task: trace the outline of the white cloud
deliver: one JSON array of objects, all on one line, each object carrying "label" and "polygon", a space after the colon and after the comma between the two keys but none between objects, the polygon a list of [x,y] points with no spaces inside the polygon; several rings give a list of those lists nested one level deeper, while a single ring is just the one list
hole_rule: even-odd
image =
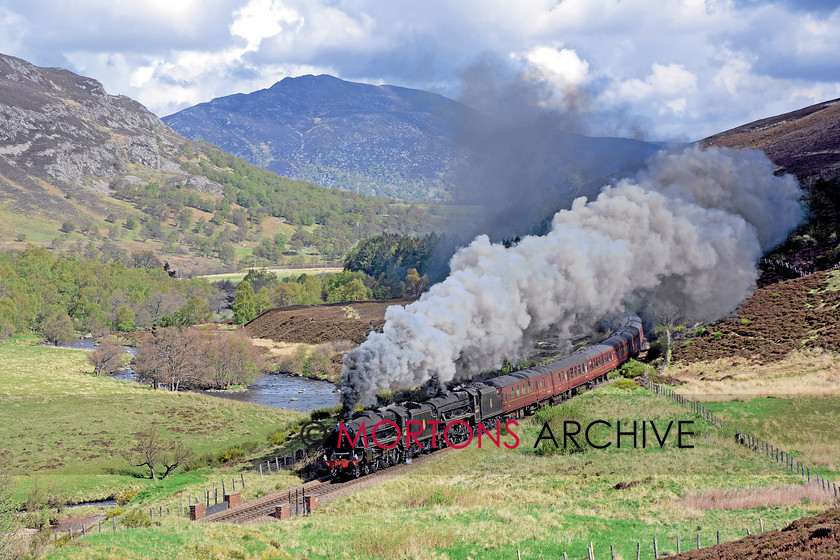
[{"label": "white cloud", "polygon": [[558,49],[553,47],[541,46],[533,49],[527,53],[526,58],[534,70],[535,70],[552,83],[562,89],[579,87],[589,79],[589,63],[581,59],[573,49]]},{"label": "white cloud", "polygon": [[257,50],[262,40],[280,34],[288,29],[299,30],[305,21],[296,10],[287,7],[277,0],[251,0],[247,5],[240,9],[235,11],[233,15],[234,19],[229,31],[234,35],[246,39],[247,45],[247,50]]},{"label": "white cloud", "polygon": [[459,78],[475,60],[490,57],[553,83],[560,89],[583,89],[604,109],[615,108],[650,124],[652,138],[699,138],[762,116],[794,109],[840,92],[840,9],[815,11],[779,1],[685,0],[653,3],[646,0],[523,0],[516,2],[429,0],[422,2],[383,2],[379,0],[152,0],[142,3],[111,0],[79,0],[69,3],[56,0],[0,1],[0,47],[6,53],[48,66],[64,65],[102,81],[109,92],[131,95],[161,115],[210,98],[269,86],[286,75],[325,72],[347,79],[439,90],[444,95],[457,96]]}]

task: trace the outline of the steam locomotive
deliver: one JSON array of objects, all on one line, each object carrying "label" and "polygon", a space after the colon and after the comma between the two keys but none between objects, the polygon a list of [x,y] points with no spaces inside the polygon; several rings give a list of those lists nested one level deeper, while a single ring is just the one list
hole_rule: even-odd
[{"label": "steam locomotive", "polygon": [[644,340],[641,318],[629,313],[622,320],[614,334],[599,344],[579,351],[563,358],[482,382],[472,382],[422,402],[403,402],[376,409],[356,412],[329,432],[323,442],[323,458],[334,479],[356,478],[445,446],[462,447],[476,434],[483,432],[490,435],[507,421],[532,414],[546,404],[555,405],[571,397],[581,387],[591,388],[597,383],[606,379],[607,374],[638,353]]}]

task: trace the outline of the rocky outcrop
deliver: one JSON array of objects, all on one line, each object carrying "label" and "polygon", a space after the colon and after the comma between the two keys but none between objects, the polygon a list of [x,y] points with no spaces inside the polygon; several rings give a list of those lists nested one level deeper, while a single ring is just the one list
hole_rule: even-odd
[{"label": "rocky outcrop", "polygon": [[0,178],[9,193],[9,184],[31,186],[33,180],[53,185],[61,192],[68,192],[78,187],[101,194],[108,194],[108,184],[130,172],[147,179],[154,174],[156,180],[165,180],[200,186],[201,190],[219,192],[222,188],[205,177],[198,177],[184,170],[176,153],[179,146],[195,144],[176,133],[142,105],[128,97],[108,95],[98,81],[62,69],[37,67],[27,62],[10,56],[0,55]]}]

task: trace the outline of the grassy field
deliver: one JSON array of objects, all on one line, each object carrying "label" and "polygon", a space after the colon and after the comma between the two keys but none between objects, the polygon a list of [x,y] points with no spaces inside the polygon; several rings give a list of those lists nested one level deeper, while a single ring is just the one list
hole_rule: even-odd
[{"label": "grassy field", "polygon": [[769,363],[763,363],[759,360],[737,356],[687,364],[678,364],[667,371],[669,375],[683,383],[675,390],[689,398],[706,402],[740,400],[760,397],[783,396],[840,396],[840,356],[835,352],[817,348],[792,352],[783,359]]},{"label": "grassy field", "polygon": [[[280,279],[292,276],[299,276],[300,274],[317,275],[327,273],[339,273],[343,271],[343,267],[333,266],[326,266],[322,267],[302,268],[262,268],[274,274]],[[222,280],[228,280],[234,283],[238,283],[242,281],[247,274],[248,270],[238,271],[240,272],[197,276],[211,282]]]},{"label": "grassy field", "polygon": [[707,407],[746,431],[797,455],[798,459],[827,476],[840,479],[840,442],[836,437],[840,430],[840,357],[837,353],[816,348],[792,352],[783,359],[766,364],[748,358],[734,357],[677,366],[668,373],[684,383],[674,388],[680,393],[692,399],[706,403]]},{"label": "grassy field", "polygon": [[180,438],[198,455],[217,453],[228,447],[256,441],[264,445],[269,433],[303,416],[295,412],[269,408],[195,394],[152,390],[134,383],[93,376],[91,366],[86,363],[87,351],[47,347],[17,342],[0,342],[0,446],[15,475],[16,498],[21,499],[34,484],[73,502],[108,498],[129,487],[137,489],[149,485],[146,470],[130,468],[119,452],[130,446],[134,432],[154,425],[170,438]]},{"label": "grassy field", "polygon": [[[618,558],[635,558],[636,542],[641,541],[648,558],[653,538],[658,538],[661,554],[676,551],[676,537],[681,536],[684,550],[699,532],[704,546],[712,543],[718,530],[725,541],[742,537],[748,528],[757,532],[760,518],[771,527],[774,520],[781,523],[824,509],[825,505],[802,500],[798,478],[734,442],[732,436],[698,420],[692,427],[691,449],[679,449],[672,435],[664,447],[633,448],[626,445],[581,453],[541,455],[533,450],[541,425],[530,421],[516,430],[522,444],[514,450],[474,446],[447,454],[404,475],[323,506],[310,517],[256,526],[199,525],[164,517],[162,526],[89,536],[83,546],[64,547],[49,554],[50,559],[240,558],[245,559],[292,558],[454,558],[513,559],[561,558],[564,551],[572,558],[584,558],[590,541],[594,543],[596,558],[609,557],[609,544],[615,545]],[[661,428],[670,420],[691,420],[684,408],[639,389],[628,391],[607,387],[578,397],[577,418],[582,424],[597,419],[630,421],[655,420]],[[761,506],[744,508],[743,494],[761,496]],[[599,442],[610,435],[600,427]],[[713,501],[703,498],[711,494],[723,498]],[[738,500],[726,498],[741,490]]]},{"label": "grassy field", "polygon": [[757,398],[746,401],[737,401],[709,403],[708,408],[749,432],[783,449],[801,453],[799,459],[812,468],[817,466],[820,473],[840,480],[840,442],[837,437],[840,432],[840,396],[822,397],[777,397]]}]

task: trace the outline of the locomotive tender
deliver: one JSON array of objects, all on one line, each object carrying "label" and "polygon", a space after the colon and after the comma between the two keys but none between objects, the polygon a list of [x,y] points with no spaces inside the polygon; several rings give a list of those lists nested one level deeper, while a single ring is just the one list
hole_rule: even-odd
[{"label": "locomotive tender", "polygon": [[446,391],[422,403],[406,402],[354,413],[351,418],[338,424],[325,438],[323,446],[324,458],[333,478],[359,477],[445,446],[462,447],[476,435],[498,433],[499,424],[531,414],[546,404],[554,405],[568,399],[581,387],[591,388],[597,383],[606,379],[607,374],[638,353],[644,340],[641,319],[634,314],[626,314],[615,333],[601,343],[556,360],[482,382],[472,382],[451,391]]}]

